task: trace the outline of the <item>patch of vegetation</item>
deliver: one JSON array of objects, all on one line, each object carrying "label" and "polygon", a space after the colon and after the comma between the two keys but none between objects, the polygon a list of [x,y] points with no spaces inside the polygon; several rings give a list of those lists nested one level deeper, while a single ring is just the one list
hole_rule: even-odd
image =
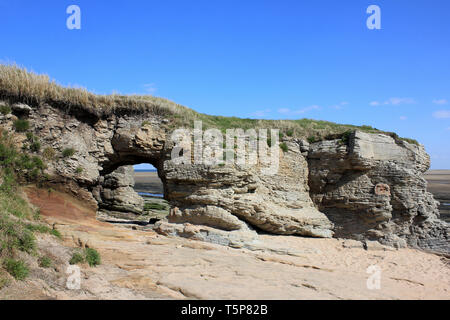
[{"label": "patch of vegetation", "polygon": [[50,259],[48,256],[42,256],[44,257],[39,258],[38,263],[39,261],[39,266],[43,268],[47,268],[51,267],[52,263],[51,257]]},{"label": "patch of vegetation", "polygon": [[279,147],[280,145],[280,147],[283,151],[284,152],[288,152],[288,148],[287,144],[283,142],[284,143],[280,143]]},{"label": "patch of vegetation", "polygon": [[64,111],[69,110],[78,110],[91,116],[99,118],[114,114],[141,114],[148,113],[165,117],[170,120],[168,127],[173,129],[183,127],[192,128],[194,121],[198,120],[202,121],[203,129],[216,128],[224,132],[228,129],[234,128],[251,129],[279,129],[289,136],[294,136],[298,138],[316,137],[316,141],[322,140],[329,134],[341,134],[349,130],[360,130],[364,132],[390,134],[369,126],[359,126],[344,124],[338,124],[326,121],[308,119],[290,120],[277,120],[243,119],[235,117],[225,117],[202,114],[168,100],[151,96],[126,95],[95,95],[82,88],[62,87],[45,75],[39,75],[28,71],[15,65],[0,65],[0,96],[3,100],[26,103],[32,107],[36,107],[43,103],[47,103]]},{"label": "patch of vegetation", "polygon": [[[25,182],[39,182],[44,174],[43,172],[46,166],[39,156],[31,156],[23,151],[16,150],[14,140],[10,134],[4,130],[0,130],[0,175],[3,182],[0,186],[0,257],[2,260],[1,266],[16,279],[21,280],[25,279],[29,272],[28,266],[22,261],[17,258],[17,253],[21,251],[34,256],[36,255],[37,247],[35,232],[48,233],[56,236],[60,236],[59,231],[50,229],[47,225],[33,223],[32,220],[38,220],[40,215],[38,210],[33,210],[21,196],[19,185]],[[36,142],[36,138],[32,133],[27,133],[27,139],[31,142]],[[43,266],[48,265],[47,259],[43,258],[38,261]],[[0,281],[3,281],[4,277],[0,277]]]},{"label": "patch of vegetation", "polygon": [[166,210],[167,208],[167,206],[163,204],[156,202],[146,202],[144,206],[144,211],[157,210],[161,211],[162,210]]},{"label": "patch of vegetation", "polygon": [[45,179],[44,171],[46,167],[42,160],[37,156],[30,156],[26,153],[20,152],[16,149],[14,142],[10,135],[5,131],[0,130],[0,168],[2,168],[4,182],[0,188],[4,191],[11,191],[12,184],[15,184],[17,179],[18,182],[27,181],[34,181],[38,182]]},{"label": "patch of vegetation", "polygon": [[419,143],[417,140],[408,138],[399,138],[402,140],[407,142],[411,144],[417,145],[418,147]]},{"label": "patch of vegetation", "polygon": [[14,121],[13,125],[14,129],[18,132],[25,132],[30,129],[30,124],[28,120],[19,119],[15,121]]},{"label": "patch of vegetation", "polygon": [[4,261],[4,266],[5,268],[15,279],[20,280],[24,280],[29,275],[29,271],[28,267],[23,261],[10,258],[9,258]]},{"label": "patch of vegetation", "polygon": [[87,262],[91,268],[101,264],[101,259],[100,255],[97,250],[96,250],[92,248],[85,248],[83,252],[78,251],[74,252],[69,262],[72,265]]},{"label": "patch of vegetation", "polygon": [[150,125],[150,122],[148,121],[143,121],[141,125],[141,127],[144,127]]},{"label": "patch of vegetation", "polygon": [[17,236],[18,243],[17,243],[19,251],[23,251],[30,254],[33,253],[36,247],[36,243],[35,241],[36,239],[33,233],[27,230],[23,230],[23,232]]},{"label": "patch of vegetation", "polygon": [[41,224],[37,224],[27,223],[29,224],[25,224],[25,229],[26,227],[29,231],[34,232],[44,233],[53,235],[59,238],[61,238],[61,235],[59,231],[55,229],[53,229],[46,225]]},{"label": "patch of vegetation", "polygon": [[101,264],[101,259],[100,255],[95,249],[91,248],[86,248],[85,251],[85,256],[86,260],[89,265],[89,266],[94,267]]},{"label": "patch of vegetation", "polygon": [[55,158],[56,154],[55,150],[53,148],[49,147],[48,147],[44,149],[42,154],[45,159],[49,160],[53,160]]},{"label": "patch of vegetation", "polygon": [[32,218],[33,214],[32,210],[28,206],[27,202],[16,193],[14,193],[16,189],[13,185],[11,188],[14,191],[6,190],[0,190],[0,212],[4,214],[14,216],[19,219]]},{"label": "patch of vegetation", "polygon": [[34,211],[33,216],[33,220],[38,221],[41,219],[41,214],[40,209],[38,209]]},{"label": "patch of vegetation", "polygon": [[83,168],[81,167],[77,167],[75,171],[76,174],[81,174],[83,172]]},{"label": "patch of vegetation", "polygon": [[0,65],[0,97],[6,100],[11,100],[20,101],[36,108],[39,104],[46,103],[54,105],[63,110],[75,109],[92,115],[96,117],[117,113],[134,112],[149,112],[160,115],[167,115],[180,112],[185,108],[165,99],[149,96],[141,96],[135,95],[127,96],[115,94],[109,95],[96,95],[89,92],[83,88],[62,87],[46,75],[40,75],[26,70],[15,65]]},{"label": "patch of vegetation", "polygon": [[33,142],[30,146],[30,150],[33,152],[37,152],[36,153],[40,151],[41,145],[39,141],[37,141]]},{"label": "patch of vegetation", "polygon": [[52,229],[50,232],[50,234],[60,239],[62,238],[62,236],[60,232],[56,229]]},{"label": "patch of vegetation", "polygon": [[65,158],[72,157],[76,152],[77,151],[73,148],[67,148],[62,151],[62,156]]},{"label": "patch of vegetation", "polygon": [[310,143],[314,143],[318,141],[315,136],[311,136],[307,138],[307,141]]},{"label": "patch of vegetation", "polygon": [[0,108],[0,113],[6,116],[6,115],[10,114],[12,110],[11,109],[9,106],[5,105],[1,105]]},{"label": "patch of vegetation", "polygon": [[33,253],[36,247],[34,235],[28,230],[19,222],[15,219],[10,218],[7,214],[3,213],[0,216],[0,256],[13,256],[16,250],[23,251],[29,253]]},{"label": "patch of vegetation", "polygon": [[86,262],[85,261],[85,258],[83,254],[79,252],[74,252],[70,260],[69,259],[69,264],[73,265]]},{"label": "patch of vegetation", "polygon": [[[15,260],[18,250],[35,256],[37,246],[34,232],[52,232],[48,227],[41,225],[34,225],[29,221],[39,218],[39,212],[31,209],[28,204],[21,196],[19,185],[25,181],[34,182],[38,181],[42,175],[45,165],[39,157],[29,155],[16,149],[12,136],[5,131],[0,130],[0,173],[3,182],[0,186],[0,257],[4,258],[2,265],[10,273],[15,277],[22,280],[26,275],[28,271],[27,267],[21,261]],[[27,134],[28,139],[34,139],[33,135]]]},{"label": "patch of vegetation", "polygon": [[347,131],[343,133],[340,142],[341,140],[341,143],[348,145],[350,137],[350,135],[354,132],[352,131]]},{"label": "patch of vegetation", "polygon": [[28,142],[30,143],[30,145],[29,147],[32,152],[39,152],[41,148],[41,145],[37,137],[31,132],[27,132],[26,134]]}]

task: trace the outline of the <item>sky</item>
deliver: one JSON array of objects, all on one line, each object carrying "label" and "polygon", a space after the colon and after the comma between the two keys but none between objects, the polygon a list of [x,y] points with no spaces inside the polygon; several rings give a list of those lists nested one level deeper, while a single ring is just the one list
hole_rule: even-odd
[{"label": "sky", "polygon": [[[285,119],[310,118],[357,125],[370,125],[382,130],[397,132],[401,136],[416,139],[424,145],[431,156],[433,169],[450,169],[450,0],[374,0],[368,1],[358,0],[258,1],[244,0],[173,1],[138,1],[70,0],[46,1],[0,0],[0,62],[13,62],[39,73],[45,73],[62,85],[82,86],[96,93],[149,94],[166,98],[204,113],[248,118]],[[69,5],[78,5],[81,11],[81,29],[69,30],[65,24],[69,16],[65,11]],[[370,15],[366,11],[370,5],[378,5],[381,11],[381,29],[370,30],[365,23]]]}]

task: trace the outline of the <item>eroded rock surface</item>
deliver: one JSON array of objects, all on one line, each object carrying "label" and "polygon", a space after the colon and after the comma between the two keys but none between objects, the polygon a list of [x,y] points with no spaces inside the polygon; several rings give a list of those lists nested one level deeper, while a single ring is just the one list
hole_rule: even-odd
[{"label": "eroded rock surface", "polygon": [[99,207],[103,209],[112,210],[123,212],[130,212],[138,214],[142,214],[144,207],[144,199],[135,192],[133,188],[135,182],[133,176],[134,170],[133,166],[121,166],[113,172],[99,179],[100,185],[97,189],[97,199],[99,203]]},{"label": "eroded rock surface", "polygon": [[[426,189],[423,173],[429,166],[429,158],[423,148],[385,135],[356,132],[345,142],[338,140],[326,141],[310,144],[304,141],[286,137],[283,141],[288,148],[279,155],[280,166],[278,173],[270,176],[262,173],[258,165],[250,168],[243,168],[235,165],[213,166],[191,164],[177,165],[170,158],[173,145],[169,139],[171,131],[170,121],[150,112],[116,114],[101,118],[80,112],[66,113],[47,104],[29,109],[23,106],[14,108],[15,114],[0,118],[2,127],[11,129],[11,123],[16,115],[29,119],[32,131],[42,143],[41,153],[47,162],[52,185],[69,192],[92,207],[113,207],[117,210],[136,212],[140,210],[142,203],[131,190],[130,169],[116,169],[129,165],[148,162],[155,166],[164,185],[164,193],[172,208],[169,220],[175,230],[186,223],[208,227],[230,234],[243,233],[251,237],[258,231],[287,235],[298,235],[316,237],[339,237],[376,240],[393,245],[404,246],[406,241],[410,245],[448,252],[448,224],[439,220],[436,202]],[[64,156],[63,151],[68,148],[74,149],[73,155]]]},{"label": "eroded rock surface", "polygon": [[340,140],[324,141],[310,145],[309,159],[311,195],[319,210],[325,213],[335,225],[336,236],[360,239],[375,239],[391,245],[403,246],[406,240],[410,245],[431,249],[448,251],[449,239],[449,226],[438,218],[439,214],[436,202],[431,194],[426,191],[426,182],[422,175],[429,168],[430,160],[423,147],[412,144],[379,134],[369,134],[357,131],[349,137],[348,143],[344,143]]}]

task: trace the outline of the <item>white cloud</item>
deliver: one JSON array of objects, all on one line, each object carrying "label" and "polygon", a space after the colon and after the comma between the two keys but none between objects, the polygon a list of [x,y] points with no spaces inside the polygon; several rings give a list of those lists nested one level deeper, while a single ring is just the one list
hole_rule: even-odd
[{"label": "white cloud", "polygon": [[338,110],[341,110],[343,107],[344,106],[348,105],[350,103],[346,102],[342,102],[336,105],[331,106],[331,108]]},{"label": "white cloud", "polygon": [[277,113],[285,114],[289,113],[292,111],[288,108],[281,108],[277,110],[279,112]]},{"label": "white cloud", "polygon": [[450,110],[441,110],[437,111],[433,113],[433,117],[437,118],[438,119],[450,118]]},{"label": "white cloud", "polygon": [[320,109],[320,106],[316,105],[313,105],[302,109],[299,109],[292,112],[295,114],[303,114],[309,111],[316,110]]},{"label": "white cloud", "polygon": [[444,99],[436,99],[432,101],[435,104],[440,105],[444,105],[448,103],[448,100]]},{"label": "white cloud", "polygon": [[150,83],[148,84],[144,84],[143,86],[146,93],[151,95],[154,94],[157,90],[157,88],[155,88],[155,84],[154,83]]},{"label": "white cloud", "polygon": [[311,105],[313,106],[310,106],[300,109],[293,110],[288,108],[281,108],[277,110],[278,112],[278,113],[286,115],[294,115],[303,114],[313,110],[317,110],[320,109],[320,106],[316,105]]},{"label": "white cloud", "polygon": [[407,120],[407,117],[405,116],[400,116],[400,120],[405,121],[403,120]]},{"label": "white cloud", "polygon": [[262,110],[258,110],[250,114],[252,116],[259,118],[265,117],[267,114],[271,112],[271,110],[269,109],[266,109]]},{"label": "white cloud", "polygon": [[415,100],[411,98],[399,98],[395,97],[393,98],[389,98],[384,104],[398,105],[403,104],[414,104],[415,102]]},{"label": "white cloud", "polygon": [[394,105],[411,104],[415,104],[416,102],[414,99],[410,98],[404,98],[392,97],[382,103],[378,101],[374,101],[370,102],[371,107],[372,106],[387,105]]}]

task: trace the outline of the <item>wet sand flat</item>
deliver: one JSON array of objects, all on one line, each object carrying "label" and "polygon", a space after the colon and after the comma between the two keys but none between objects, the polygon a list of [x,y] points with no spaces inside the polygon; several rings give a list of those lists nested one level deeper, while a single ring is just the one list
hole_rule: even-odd
[{"label": "wet sand flat", "polygon": [[435,199],[440,202],[439,211],[440,209],[441,219],[450,222],[450,170],[430,170],[425,174],[425,178],[428,183],[428,191],[432,193]]},{"label": "wet sand flat", "polygon": [[428,190],[437,198],[450,200],[450,170],[429,170],[425,175],[425,177],[428,182]]},{"label": "wet sand flat", "polygon": [[134,176],[135,180],[135,185],[134,190],[137,192],[141,192],[157,194],[163,194],[163,185],[161,181],[158,176],[157,172],[135,172]]}]

